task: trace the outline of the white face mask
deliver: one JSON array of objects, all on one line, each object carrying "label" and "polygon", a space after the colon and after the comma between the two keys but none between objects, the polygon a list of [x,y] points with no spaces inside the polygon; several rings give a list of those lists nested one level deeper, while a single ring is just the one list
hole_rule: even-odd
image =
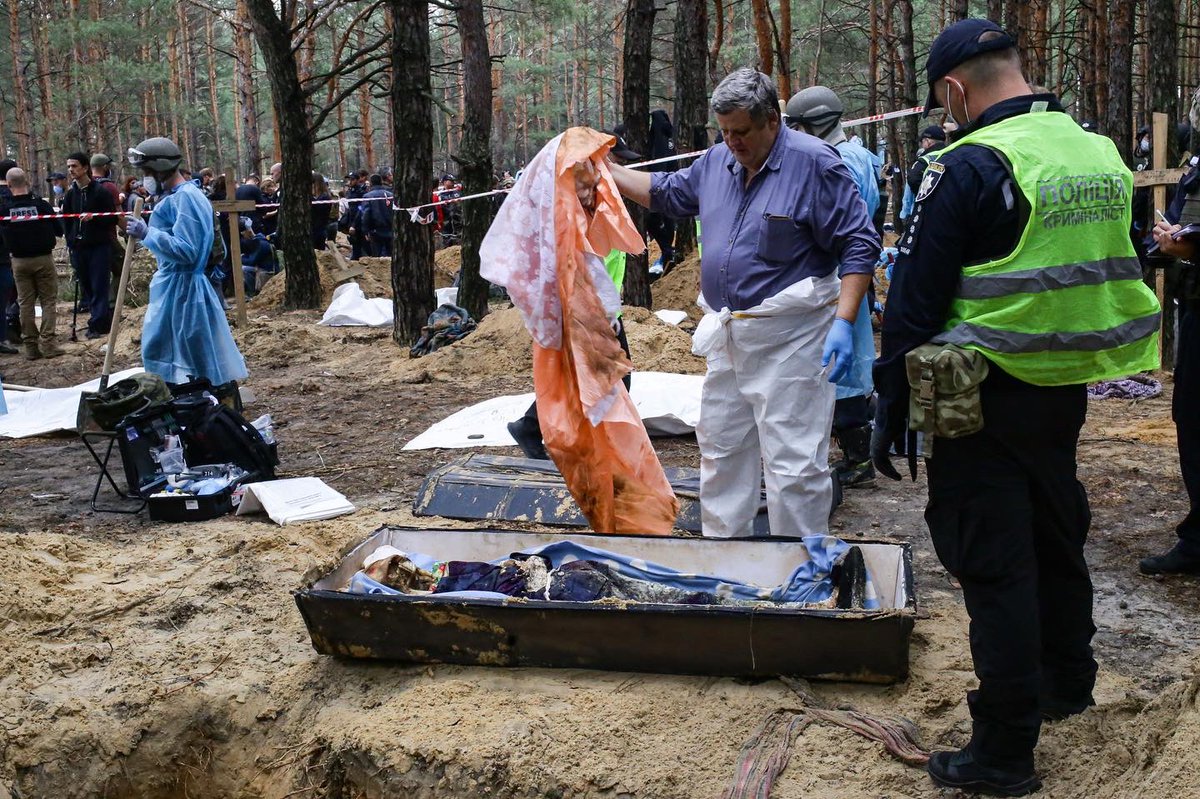
[{"label": "white face mask", "polygon": [[[950,102],[950,80],[948,77],[945,82],[946,87],[945,100],[945,108],[949,120],[957,125],[961,128],[970,124],[971,120],[968,112],[966,120],[961,122],[954,116]],[[963,102],[964,112],[967,107],[964,88],[960,82],[956,81],[955,82],[962,97]]]},{"label": "white face mask", "polygon": [[142,185],[151,196],[157,196],[159,193],[159,188],[157,180],[154,176],[145,176],[142,181]]},{"label": "white face mask", "polygon": [[1148,154],[1151,150],[1151,141],[1147,138],[1143,137],[1138,143],[1137,149],[1139,154]]}]

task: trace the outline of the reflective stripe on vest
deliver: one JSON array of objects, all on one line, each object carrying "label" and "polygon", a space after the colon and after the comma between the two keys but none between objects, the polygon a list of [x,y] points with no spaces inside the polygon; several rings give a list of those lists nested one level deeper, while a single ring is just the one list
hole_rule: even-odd
[{"label": "reflective stripe on vest", "polygon": [[977,350],[1013,377],[1038,385],[1066,385],[1121,377],[1158,366],[1159,307],[1155,296],[1142,281],[1142,271],[1129,238],[1132,178],[1109,139],[1085,132],[1065,113],[1034,110],[981,128],[933,155],[938,160],[961,145],[978,145],[994,150],[1005,162],[1031,213],[1016,249],[1003,258],[962,268],[959,292],[953,302],[945,331],[933,340]]}]

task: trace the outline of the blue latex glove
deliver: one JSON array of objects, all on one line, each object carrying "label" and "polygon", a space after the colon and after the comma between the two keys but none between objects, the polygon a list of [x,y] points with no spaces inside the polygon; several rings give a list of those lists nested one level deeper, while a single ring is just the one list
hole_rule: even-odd
[{"label": "blue latex glove", "polygon": [[839,317],[834,322],[825,340],[821,365],[826,368],[834,358],[834,366],[828,375],[829,382],[835,383],[847,374],[853,361],[853,324]]},{"label": "blue latex glove", "polygon": [[127,219],[126,232],[129,237],[140,241],[144,239],[148,233],[148,225],[141,219],[130,215]]}]

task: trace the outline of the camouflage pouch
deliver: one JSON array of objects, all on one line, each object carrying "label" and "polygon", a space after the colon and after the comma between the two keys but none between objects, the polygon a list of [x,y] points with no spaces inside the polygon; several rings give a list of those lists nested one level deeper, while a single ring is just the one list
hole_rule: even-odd
[{"label": "camouflage pouch", "polygon": [[929,343],[916,348],[906,355],[906,372],[911,391],[909,407],[909,428],[923,432],[922,457],[931,457],[934,437],[956,438],[982,431],[984,424],[981,402],[980,385],[988,374],[989,366],[985,357],[978,352],[953,345]]}]

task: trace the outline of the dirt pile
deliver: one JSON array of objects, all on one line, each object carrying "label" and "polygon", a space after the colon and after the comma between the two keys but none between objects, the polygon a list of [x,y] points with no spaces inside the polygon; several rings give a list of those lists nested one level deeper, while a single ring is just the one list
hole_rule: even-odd
[{"label": "dirt pile", "polygon": [[676,266],[668,273],[652,284],[653,310],[682,310],[687,312],[690,320],[697,321],[703,314],[696,302],[700,289],[700,256],[696,253]]},{"label": "dirt pile", "polygon": [[[368,298],[392,298],[391,271],[391,258],[362,257],[356,261],[346,261],[351,268],[365,267],[365,273],[349,279],[358,283]],[[462,262],[458,246],[438,251],[435,256],[434,273],[434,289],[450,286]],[[250,301],[250,309],[255,310],[276,310],[283,307],[286,268],[268,281],[257,296]],[[336,288],[341,284],[334,278],[343,268],[329,252],[317,252],[317,259],[320,276],[323,308],[328,305]]]},{"label": "dirt pile", "polygon": [[[527,375],[532,370],[532,344],[519,310],[511,308],[490,312],[475,330],[463,339],[421,358],[394,361],[386,368],[390,375],[408,381],[415,379],[458,380]],[[691,354],[691,338],[686,332],[663,322],[645,309],[626,306],[623,316],[634,365],[637,370],[697,374],[704,373],[705,361]]]}]

